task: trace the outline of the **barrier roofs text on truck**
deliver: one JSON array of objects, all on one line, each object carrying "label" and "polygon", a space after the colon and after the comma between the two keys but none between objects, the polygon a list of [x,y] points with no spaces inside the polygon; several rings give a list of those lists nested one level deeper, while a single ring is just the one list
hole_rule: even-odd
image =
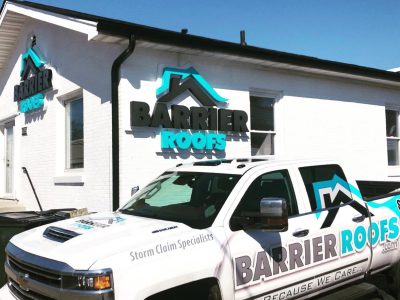
[{"label": "barrier roofs text on truck", "polygon": [[[6,248],[7,258],[5,267],[8,278],[8,292],[18,299],[179,299],[253,299],[274,300],[306,298],[377,272],[398,273],[400,256],[399,241],[400,194],[392,193],[370,199],[364,199],[356,181],[334,161],[270,161],[260,158],[207,161],[178,166],[167,171],[136,193],[128,203],[115,213],[100,213],[62,221],[36,228],[13,237]],[[394,289],[398,289],[400,281],[398,275],[391,278]]]}]

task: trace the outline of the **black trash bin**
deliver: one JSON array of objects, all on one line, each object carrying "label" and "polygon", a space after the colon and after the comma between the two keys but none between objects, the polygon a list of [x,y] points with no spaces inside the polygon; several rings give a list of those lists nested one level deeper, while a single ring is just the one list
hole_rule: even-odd
[{"label": "black trash bin", "polygon": [[75,209],[55,209],[51,210],[38,212],[33,211],[11,212],[0,213],[0,287],[6,283],[6,275],[4,270],[5,256],[5,248],[10,239],[15,235],[29,229],[57,221],[69,218],[69,212]]}]

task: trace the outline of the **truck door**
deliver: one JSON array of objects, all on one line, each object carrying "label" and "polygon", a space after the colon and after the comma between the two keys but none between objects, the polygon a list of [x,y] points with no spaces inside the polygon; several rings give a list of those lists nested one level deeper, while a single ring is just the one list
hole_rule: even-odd
[{"label": "truck door", "polygon": [[[260,170],[249,179],[242,195],[238,195],[240,200],[232,215],[229,233],[228,231],[230,249],[234,267],[234,273],[235,299],[286,299],[306,293],[308,289],[307,283],[296,286],[296,282],[307,276],[313,276],[309,268],[304,268],[310,258],[304,249],[304,244],[291,242],[295,239],[292,234],[296,229],[304,227],[303,220],[297,217],[304,209],[301,202],[298,201],[289,169],[279,169],[274,171],[264,172]],[[260,208],[260,200],[266,197],[274,197],[283,198],[287,201],[289,218],[289,228],[287,232],[267,231],[236,227],[232,221],[235,216],[240,216],[242,212],[258,212]],[[295,290],[287,293],[283,291],[290,285],[295,285]],[[298,232],[299,235],[307,235],[307,232]]]},{"label": "truck door", "polygon": [[[249,182],[239,203],[232,215],[232,218],[244,211],[258,212],[260,199],[267,197],[277,197],[286,199],[288,207],[289,218],[287,231],[283,232],[249,229],[237,227],[234,222],[230,222],[229,244],[233,262],[234,271],[235,299],[252,299],[275,300],[303,297],[345,280],[364,275],[361,272],[368,262],[368,255],[355,258],[350,258],[345,261],[340,260],[339,229],[339,222],[335,222],[330,226],[321,229],[323,221],[329,213],[321,211],[318,218],[308,205],[304,206],[304,199],[308,198],[305,193],[305,187],[301,187],[302,181],[297,170],[282,169],[265,173],[261,171],[255,174]],[[346,217],[342,217],[342,222],[346,223]],[[349,211],[346,215],[353,212]]]},{"label": "truck door", "polygon": [[342,169],[339,165],[331,164],[333,165],[324,165],[306,166],[298,168],[300,177],[299,181],[302,181],[301,188],[305,189],[308,200],[306,203],[309,213],[305,214],[301,217],[304,221],[302,228],[310,229],[309,234],[310,237],[331,235],[335,236],[335,259],[328,263],[321,264],[317,270],[317,274],[326,274],[331,273],[325,277],[329,284],[338,284],[342,282],[359,278],[363,276],[368,270],[371,259],[371,252],[369,244],[369,228],[370,224],[369,213],[364,203],[356,200],[353,195],[354,189],[348,182]]}]

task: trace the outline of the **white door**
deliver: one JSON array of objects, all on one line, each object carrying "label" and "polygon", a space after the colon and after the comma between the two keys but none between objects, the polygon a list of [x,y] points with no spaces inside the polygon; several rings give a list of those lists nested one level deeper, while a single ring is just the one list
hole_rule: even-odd
[{"label": "white door", "polygon": [[5,176],[6,182],[6,194],[13,194],[14,190],[14,180],[13,176],[14,164],[14,143],[13,124],[11,125],[6,125],[5,129],[6,133],[6,156],[5,154],[6,160],[6,172]]},{"label": "white door", "polygon": [[[261,170],[254,174],[252,179],[234,212],[230,223],[229,244],[235,270],[235,300],[247,299],[268,300],[288,299],[301,294],[305,294],[313,288],[309,286],[315,272],[309,267],[313,262],[323,260],[318,257],[312,260],[310,254],[312,243],[302,241],[309,236],[306,228],[310,229],[302,217],[296,217],[304,209],[298,205],[297,199],[289,171],[285,168],[266,172]],[[259,212],[259,203],[261,199],[266,197],[273,197],[284,198],[287,202],[289,210],[289,229],[284,232],[235,228],[234,219],[244,212]],[[332,253],[328,251],[326,256],[331,260]],[[298,229],[303,228],[304,233]],[[287,291],[290,286],[291,290]]]}]

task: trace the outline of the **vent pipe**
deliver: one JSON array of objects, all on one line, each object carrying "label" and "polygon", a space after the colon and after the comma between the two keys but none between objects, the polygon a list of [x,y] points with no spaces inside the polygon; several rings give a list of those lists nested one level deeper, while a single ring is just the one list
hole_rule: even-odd
[{"label": "vent pipe", "polygon": [[247,45],[245,36],[245,32],[246,31],[242,30],[240,32],[240,43],[242,46],[246,46]]}]

